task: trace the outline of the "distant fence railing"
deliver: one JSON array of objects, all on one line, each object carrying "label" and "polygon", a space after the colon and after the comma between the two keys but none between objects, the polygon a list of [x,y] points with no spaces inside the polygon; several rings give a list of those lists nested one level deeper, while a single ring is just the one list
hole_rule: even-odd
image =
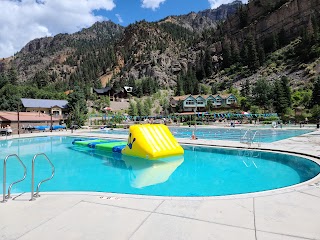
[{"label": "distant fence railing", "polygon": [[141,120],[153,118],[154,119],[179,119],[187,117],[194,116],[201,118],[222,119],[220,118],[227,119],[238,119],[249,118],[247,119],[254,118],[268,118],[273,117],[278,118],[278,114],[276,113],[268,113],[260,114],[244,113],[246,114],[238,113],[209,113],[197,112],[193,112],[191,113],[185,113],[166,115],[157,115],[135,116],[131,116],[123,115],[115,114],[117,115],[109,114],[91,114],[90,113],[89,118],[100,118],[104,120],[120,119],[120,118],[124,120],[127,119],[134,121],[141,121]]}]

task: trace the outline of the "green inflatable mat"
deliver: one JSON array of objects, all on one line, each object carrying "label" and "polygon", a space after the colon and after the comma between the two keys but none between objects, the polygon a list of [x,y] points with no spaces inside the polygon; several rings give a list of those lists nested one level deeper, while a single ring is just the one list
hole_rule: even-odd
[{"label": "green inflatable mat", "polygon": [[93,139],[95,140],[81,141],[74,141],[74,143],[75,145],[88,146],[89,143],[103,142],[107,142],[107,140],[97,139]]},{"label": "green inflatable mat", "polygon": [[118,146],[125,145],[128,143],[123,141],[119,141],[117,142],[104,143],[98,144],[96,145],[95,148],[101,150],[112,151],[113,147]]}]

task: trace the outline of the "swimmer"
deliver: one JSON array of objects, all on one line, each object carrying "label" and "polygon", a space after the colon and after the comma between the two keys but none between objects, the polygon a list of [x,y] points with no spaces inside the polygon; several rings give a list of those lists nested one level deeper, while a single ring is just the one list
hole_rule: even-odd
[{"label": "swimmer", "polygon": [[198,139],[195,135],[194,130],[192,133],[191,139],[194,140]]}]

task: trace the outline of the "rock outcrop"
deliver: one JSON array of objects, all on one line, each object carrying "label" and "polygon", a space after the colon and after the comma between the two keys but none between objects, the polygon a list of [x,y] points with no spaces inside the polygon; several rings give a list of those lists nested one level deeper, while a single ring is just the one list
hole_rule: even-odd
[{"label": "rock outcrop", "polygon": [[319,19],[320,11],[320,0],[276,0],[272,1],[254,0],[242,8],[242,11],[227,20],[223,26],[223,33],[229,36],[240,44],[245,40],[249,33],[250,33],[260,42],[269,37],[278,34],[282,31],[285,33],[285,37],[289,40],[298,36],[307,25],[313,15]]},{"label": "rock outcrop", "polygon": [[235,13],[242,4],[242,1],[235,1],[228,4],[223,4],[216,9],[208,9],[197,13],[193,12],[185,15],[175,16],[170,16],[158,22],[161,23],[169,22],[183,27],[189,30],[189,31],[200,32],[207,29],[216,29],[218,23],[222,22]]}]

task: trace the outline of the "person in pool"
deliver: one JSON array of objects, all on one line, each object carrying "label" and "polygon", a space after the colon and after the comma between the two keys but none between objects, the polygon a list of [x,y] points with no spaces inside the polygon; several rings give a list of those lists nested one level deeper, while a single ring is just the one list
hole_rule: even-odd
[{"label": "person in pool", "polygon": [[195,134],[194,130],[192,133],[191,140],[197,140],[198,139],[195,135]]}]

